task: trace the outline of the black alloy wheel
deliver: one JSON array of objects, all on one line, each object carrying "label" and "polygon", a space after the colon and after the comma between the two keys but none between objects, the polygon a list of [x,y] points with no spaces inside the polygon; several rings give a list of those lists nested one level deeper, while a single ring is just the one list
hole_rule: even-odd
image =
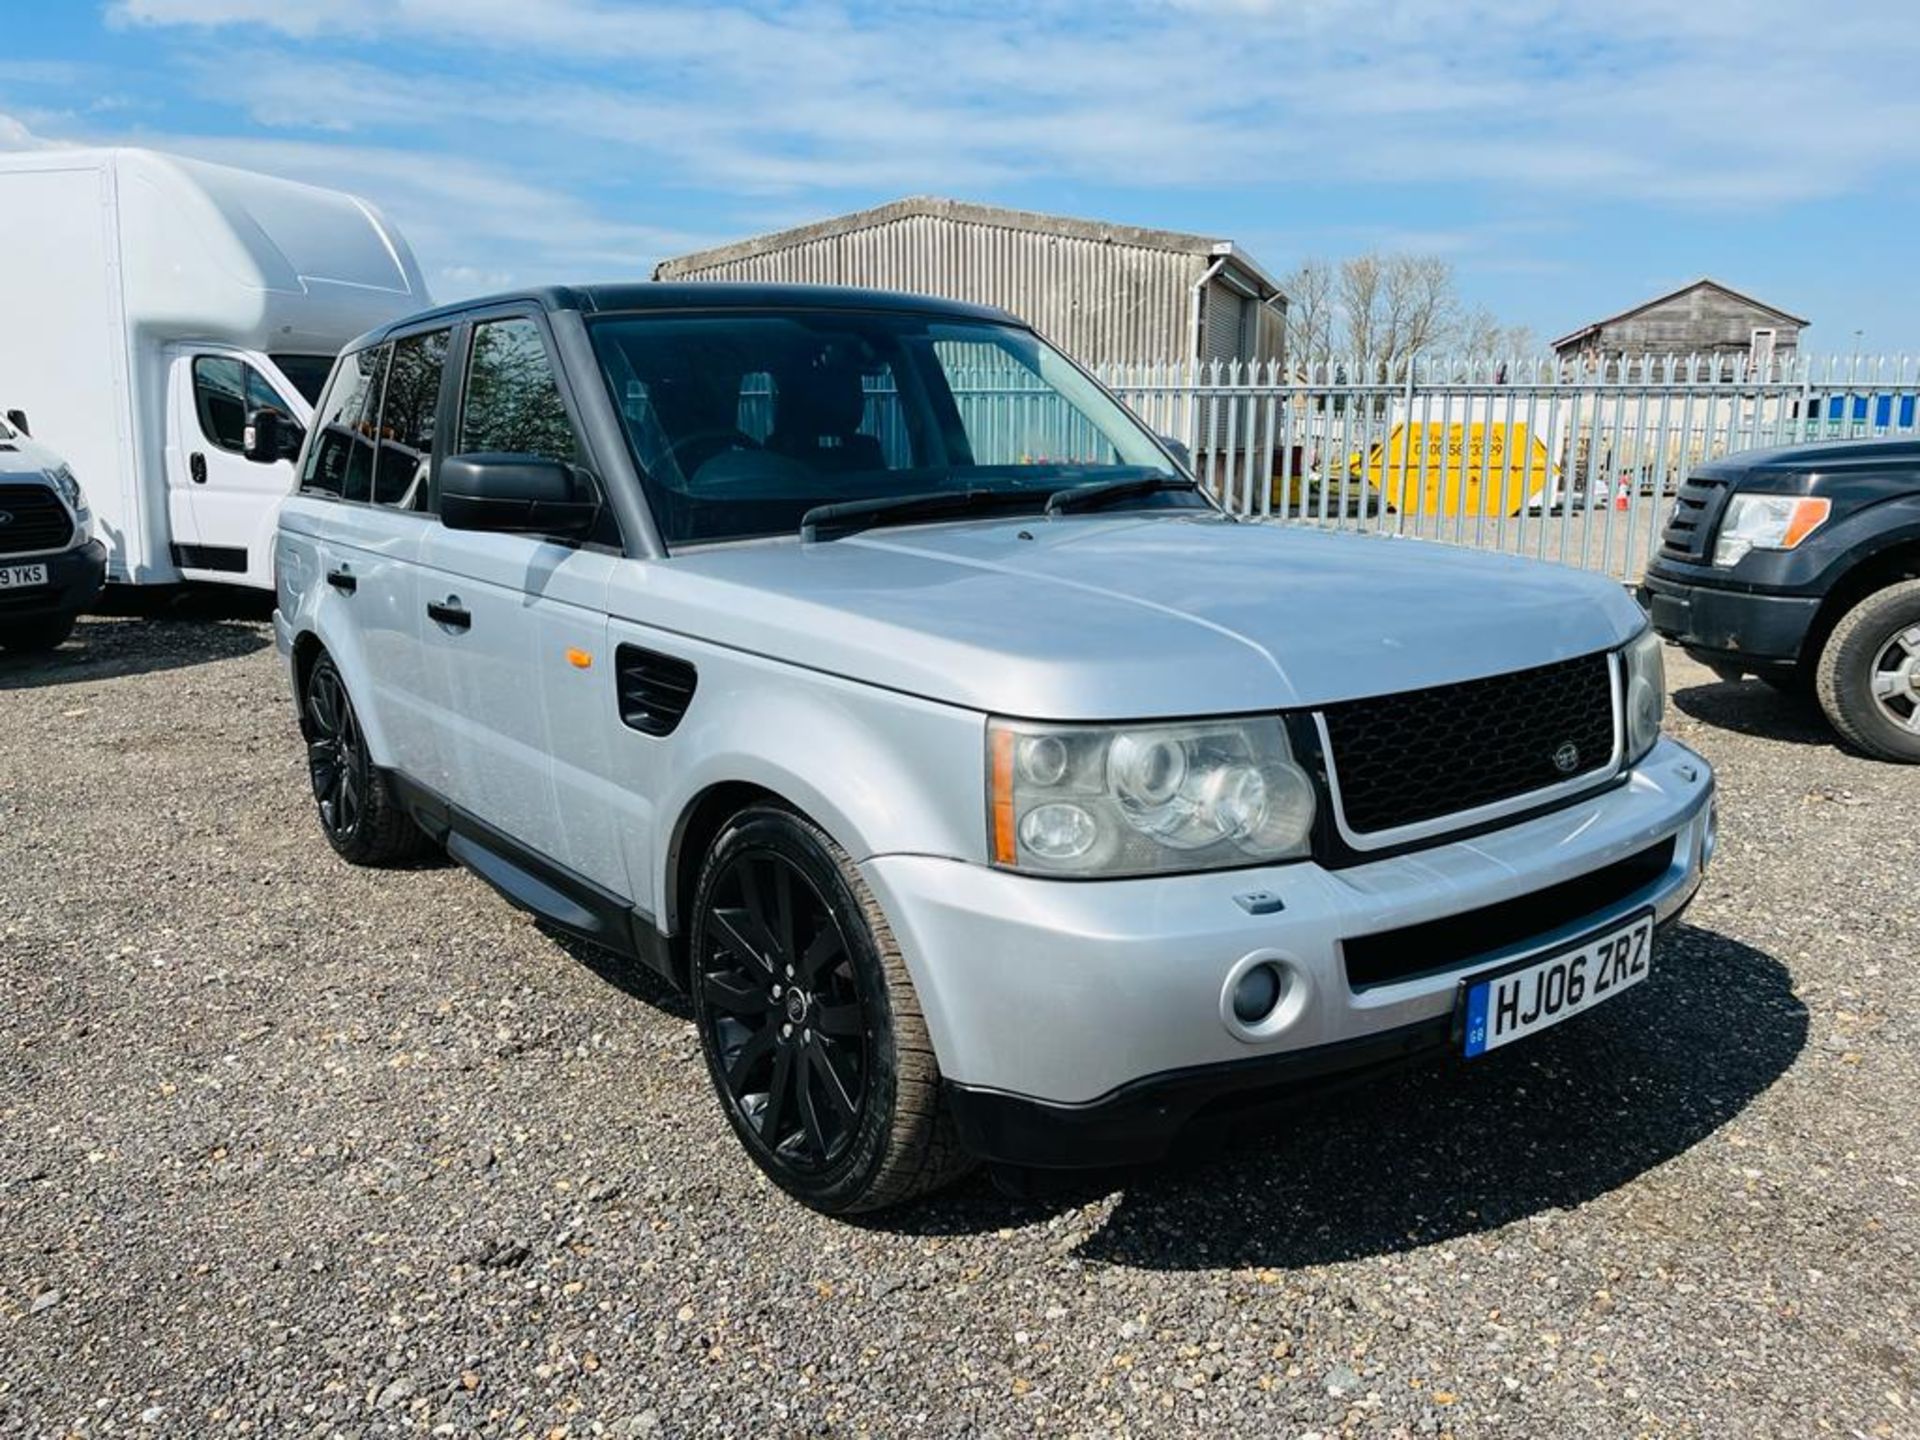
[{"label": "black alloy wheel", "polygon": [[352,841],[364,813],[367,782],[366,755],[358,721],[339,675],[330,658],[318,662],[307,684],[305,709],[309,774],[322,826],[336,845]]},{"label": "black alloy wheel", "polygon": [[315,661],[303,687],[300,711],[302,731],[307,743],[309,777],[321,825],[331,845],[344,859],[359,865],[384,865],[416,859],[430,843],[403,810],[385,775],[374,765],[351,697],[332,657],[324,654]]},{"label": "black alloy wheel", "polygon": [[756,1163],[781,1187],[815,1210],[831,1215],[874,1210],[931,1190],[970,1168],[944,1104],[938,1067],[915,990],[885,916],[847,853],[809,819],[766,804],[743,811],[722,828],[705,858],[689,918],[689,977],[696,1023],[714,1086],[733,1128]]},{"label": "black alloy wheel", "polygon": [[713,1051],[721,1058],[726,1095],[773,1162],[797,1172],[821,1172],[843,1157],[858,1129],[868,1090],[867,1014],[847,937],[832,910],[793,860],[775,850],[748,849],[733,857],[717,876],[703,920],[701,989]]}]

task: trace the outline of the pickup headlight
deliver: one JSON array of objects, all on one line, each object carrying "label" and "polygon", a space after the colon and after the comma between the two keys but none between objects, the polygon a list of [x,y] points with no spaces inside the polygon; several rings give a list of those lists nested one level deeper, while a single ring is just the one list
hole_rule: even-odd
[{"label": "pickup headlight", "polygon": [[1315,807],[1312,782],[1292,757],[1284,726],[1277,716],[1126,726],[1052,725],[995,719],[988,726],[990,852],[996,865],[1036,874],[1105,877],[1224,868],[1298,858],[1307,854]]},{"label": "pickup headlight", "polygon": [[1822,525],[1830,516],[1831,502],[1828,498],[1757,494],[1737,494],[1732,497],[1720,523],[1714,557],[1715,566],[1732,567],[1753,549],[1791,550]]},{"label": "pickup headlight", "polygon": [[1635,764],[1648,753],[1659,738],[1664,712],[1665,686],[1663,643],[1656,632],[1647,627],[1623,651],[1623,677],[1625,696],[1625,720],[1626,764]]}]

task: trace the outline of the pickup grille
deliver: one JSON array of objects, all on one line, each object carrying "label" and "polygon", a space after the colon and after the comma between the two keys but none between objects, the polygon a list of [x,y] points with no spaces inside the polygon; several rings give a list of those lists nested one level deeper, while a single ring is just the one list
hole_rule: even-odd
[{"label": "pickup grille", "polygon": [[32,484],[0,484],[0,534],[0,555],[31,553],[65,548],[73,538],[72,522],[67,510],[54,493],[45,486]]},{"label": "pickup grille", "polygon": [[624,643],[616,651],[618,703],[623,723],[638,731],[656,737],[668,735],[679,725],[692,699],[697,682],[696,669],[686,661]]},{"label": "pickup grille", "polygon": [[1729,483],[1726,479],[1692,476],[1680,487],[1662,539],[1661,554],[1675,559],[1691,561],[1703,559],[1725,502]]},{"label": "pickup grille", "polygon": [[1509,674],[1331,706],[1320,713],[1326,728],[1329,770],[1337,780],[1339,805],[1348,830],[1364,836],[1475,809],[1604,771],[1613,759],[1615,726],[1611,663],[1605,652]]}]

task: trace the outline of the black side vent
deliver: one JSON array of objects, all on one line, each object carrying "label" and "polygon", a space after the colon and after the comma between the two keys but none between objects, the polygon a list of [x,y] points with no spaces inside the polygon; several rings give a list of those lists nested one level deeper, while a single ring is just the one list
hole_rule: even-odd
[{"label": "black side vent", "polygon": [[616,677],[621,719],[631,728],[655,737],[669,735],[679,725],[693,696],[698,678],[694,667],[686,661],[624,643],[616,651]]}]

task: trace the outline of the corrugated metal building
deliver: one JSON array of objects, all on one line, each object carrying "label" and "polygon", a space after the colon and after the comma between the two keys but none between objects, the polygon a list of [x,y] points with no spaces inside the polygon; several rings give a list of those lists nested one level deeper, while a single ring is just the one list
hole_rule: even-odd
[{"label": "corrugated metal building", "polygon": [[654,279],[843,284],[906,291],[995,305],[1022,317],[1084,364],[1283,359],[1287,300],[1270,276],[1231,241],[915,196],[848,215],[664,261],[654,270]]}]

